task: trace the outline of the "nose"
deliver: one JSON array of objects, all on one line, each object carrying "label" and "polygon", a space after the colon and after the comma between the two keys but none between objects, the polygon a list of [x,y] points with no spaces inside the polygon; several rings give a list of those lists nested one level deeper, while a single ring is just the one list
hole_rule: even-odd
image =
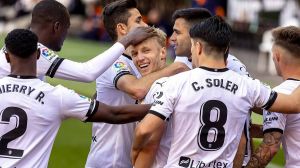
[{"label": "nose", "polygon": [[176,36],[174,32],[173,32],[170,38],[170,41],[173,43],[177,42],[176,41]]},{"label": "nose", "polygon": [[143,20],[141,23],[141,26],[146,27],[149,25],[147,24],[146,24]]},{"label": "nose", "polygon": [[136,57],[136,59],[139,63],[139,61],[143,61],[145,57],[144,56],[142,53],[138,53]]}]

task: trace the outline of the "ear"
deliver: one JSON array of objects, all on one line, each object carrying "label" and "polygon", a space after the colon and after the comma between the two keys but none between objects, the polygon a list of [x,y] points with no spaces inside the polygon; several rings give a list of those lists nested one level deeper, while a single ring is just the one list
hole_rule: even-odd
[{"label": "ear", "polygon": [[125,24],[121,23],[118,23],[116,27],[117,34],[119,34],[123,36],[127,34],[128,32],[128,28]]},{"label": "ear", "polygon": [[55,32],[59,31],[59,30],[61,26],[60,22],[56,21],[55,23],[54,21],[53,28],[54,33]]},{"label": "ear", "polygon": [[197,42],[196,40],[195,45],[198,55],[201,55],[203,51],[203,46],[198,40]]},{"label": "ear", "polygon": [[10,64],[10,60],[9,55],[6,51],[5,56],[8,64],[9,62]]},{"label": "ear", "polygon": [[161,60],[164,60],[165,62],[167,55],[166,47],[163,47],[161,50],[161,54],[160,52],[161,56]]}]

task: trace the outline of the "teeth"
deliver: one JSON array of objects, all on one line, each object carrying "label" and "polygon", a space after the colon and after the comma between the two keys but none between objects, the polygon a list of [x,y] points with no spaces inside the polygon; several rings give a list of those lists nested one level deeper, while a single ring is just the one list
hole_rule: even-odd
[{"label": "teeth", "polygon": [[144,68],[148,66],[150,64],[143,64],[139,66],[140,68]]}]

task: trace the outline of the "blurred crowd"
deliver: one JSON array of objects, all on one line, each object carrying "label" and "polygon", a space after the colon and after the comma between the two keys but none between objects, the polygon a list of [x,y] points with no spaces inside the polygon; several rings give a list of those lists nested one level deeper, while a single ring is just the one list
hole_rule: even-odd
[{"label": "blurred crowd", "polygon": [[[158,1],[146,0],[137,0],[141,12],[144,18],[143,18],[149,25],[153,25],[162,29],[170,36],[172,32],[172,27],[171,14],[177,9],[187,7],[203,7],[208,9],[214,14],[226,17],[232,26],[236,35],[232,45],[241,45],[241,47],[254,48],[259,48],[258,44],[264,40],[268,40],[268,35],[263,34],[268,30],[274,27],[279,26],[294,25],[299,26],[300,20],[300,0],[162,0]],[[101,20],[101,17],[103,6],[115,0],[57,0],[67,7],[71,15],[71,23],[70,34],[72,35],[79,36],[86,39],[106,41],[110,40],[105,30]],[[29,27],[30,13],[34,6],[39,0],[0,0],[0,33],[4,33],[9,31],[16,27],[23,28]],[[268,46],[261,45],[261,49],[267,48]],[[245,41],[245,38],[241,39],[238,37],[247,37]],[[270,45],[266,43],[265,45]]]}]

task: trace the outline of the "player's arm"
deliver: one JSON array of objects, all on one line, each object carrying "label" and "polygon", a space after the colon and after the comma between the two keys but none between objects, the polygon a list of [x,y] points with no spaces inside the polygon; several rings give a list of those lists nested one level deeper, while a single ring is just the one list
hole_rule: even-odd
[{"label": "player's arm", "polygon": [[129,95],[133,98],[139,100],[139,99],[143,99],[146,95],[154,82],[155,81],[160,78],[165,77],[171,76],[184,71],[189,70],[189,69],[185,64],[180,62],[176,62],[159,71],[151,73],[139,79],[132,75],[124,75],[119,78],[116,84],[117,88],[123,91]]},{"label": "player's arm", "polygon": [[253,154],[249,162],[246,167],[247,168],[263,168],[267,166],[267,165],[272,159],[280,148],[282,133],[277,131],[274,131],[270,132],[266,132],[264,135],[263,141],[262,142]]},{"label": "player's arm", "polygon": [[[137,168],[151,168],[152,165],[155,159],[157,151],[159,147],[161,138],[162,138],[166,125],[167,124],[163,124],[157,131],[153,133],[153,134],[150,138],[148,145],[143,148],[139,153],[135,162],[134,167]],[[138,124],[138,126],[137,129],[139,126]]]},{"label": "player's arm", "polygon": [[300,87],[299,87],[290,95],[288,95],[280,93],[275,93],[275,95],[270,98],[274,100],[272,102],[272,100],[268,102],[267,107],[264,108],[269,111],[273,111],[281,113],[291,114],[296,113],[300,113]]},{"label": "player's arm", "polygon": [[250,130],[251,139],[252,138],[263,138],[263,126],[261,125],[256,124],[252,124]]},{"label": "player's arm", "polygon": [[243,131],[239,144],[238,149],[233,162],[233,168],[240,168],[242,167],[245,154],[245,151],[247,143],[246,135],[245,135],[244,131]]},{"label": "player's arm", "polygon": [[109,68],[122,54],[129,45],[135,45],[146,39],[153,34],[152,30],[147,27],[138,27],[129,33],[123,38],[116,43],[110,48],[103,53],[98,55],[92,59],[86,62],[81,63],[68,60],[63,60],[61,59],[50,67],[47,73],[48,76],[53,77],[84,82],[92,82]]},{"label": "player's arm", "polygon": [[[161,132],[161,128],[164,127],[164,120],[156,115],[150,113],[145,116],[145,117],[140,123],[138,127],[137,128],[136,127],[134,140],[131,152],[131,160],[133,165],[135,165],[140,162],[136,162],[138,157],[139,157],[141,151],[144,149],[146,150],[149,147],[155,145],[153,146],[157,146],[159,145],[159,141],[154,140],[157,138],[150,138],[157,135],[156,134],[157,132]],[[148,159],[150,160],[154,158],[152,158],[146,156],[142,159]]]},{"label": "player's arm", "polygon": [[93,100],[95,101],[94,105],[90,105],[96,110],[90,111],[90,114],[87,114],[88,117],[86,121],[89,122],[102,122],[114,124],[120,124],[132,122],[141,120],[147,113],[152,105],[147,104],[139,105],[132,105],[114,106],[110,106],[100,102]]}]

